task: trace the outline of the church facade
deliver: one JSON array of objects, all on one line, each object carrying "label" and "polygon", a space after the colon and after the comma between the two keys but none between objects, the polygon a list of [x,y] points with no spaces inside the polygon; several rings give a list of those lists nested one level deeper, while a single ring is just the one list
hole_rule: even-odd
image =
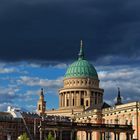
[{"label": "church facade", "polygon": [[[43,88],[41,91],[39,101],[38,100],[37,110],[39,114],[56,115],[63,116],[67,116],[71,117],[73,121],[83,123],[106,124],[124,124],[133,125],[134,133],[133,138],[138,140],[139,138],[140,140],[140,101],[139,101],[123,104],[121,100],[120,89],[118,89],[118,95],[116,104],[113,106],[108,105],[107,103],[103,102],[103,95],[104,91],[105,90],[100,87],[100,80],[99,80],[97,72],[93,65],[88,62],[85,58],[83,49],[83,45],[82,40],[80,46],[80,51],[78,55],[78,60],[77,60],[69,66],[64,77],[63,83],[63,87],[59,90],[59,108],[56,110],[46,110],[46,102],[44,98]],[[78,140],[86,140],[86,136],[85,132],[79,131],[78,133],[77,131],[77,136]],[[112,133],[104,133],[104,137],[102,138],[109,140],[114,140],[114,134]],[[117,140],[122,140],[126,139],[126,136],[122,133],[118,131],[117,138]],[[91,134],[93,139],[98,140],[99,140],[99,133],[95,131]]]}]

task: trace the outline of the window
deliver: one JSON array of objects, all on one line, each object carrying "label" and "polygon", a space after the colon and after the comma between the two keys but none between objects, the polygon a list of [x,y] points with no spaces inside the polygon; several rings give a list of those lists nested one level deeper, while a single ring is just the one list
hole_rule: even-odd
[{"label": "window", "polygon": [[85,105],[84,104],[84,100],[85,99],[81,98],[81,106]]},{"label": "window", "polygon": [[41,105],[39,105],[38,110],[41,110]]},{"label": "window", "polygon": [[97,104],[97,93],[95,93],[95,104]]},{"label": "window", "polygon": [[84,95],[84,91],[81,91],[81,95],[83,96]]},{"label": "window", "polygon": [[88,106],[88,100],[86,100],[86,106]]}]

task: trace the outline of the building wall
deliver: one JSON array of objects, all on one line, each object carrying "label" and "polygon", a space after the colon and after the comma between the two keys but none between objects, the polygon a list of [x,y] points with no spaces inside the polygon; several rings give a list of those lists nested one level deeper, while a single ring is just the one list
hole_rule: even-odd
[{"label": "building wall", "polygon": [[140,140],[140,102],[131,102],[133,103],[128,103],[116,106],[109,108],[103,110],[103,118],[106,124],[126,124],[131,125],[132,123],[134,131],[134,136],[133,134],[134,139],[138,139],[139,138]]},{"label": "building wall", "polygon": [[[134,133],[133,138],[136,139],[140,139],[140,102],[131,102],[133,103],[128,103],[120,105],[119,105],[112,107],[101,110],[96,109],[88,111],[75,115],[76,119],[77,122],[88,123],[98,123],[112,124],[131,125],[131,124],[133,125]],[[87,140],[83,138],[87,135],[83,132],[78,132],[78,134],[79,140]],[[99,140],[99,133],[97,132],[93,132],[92,134],[92,138],[95,140]],[[126,138],[126,134],[120,132],[120,140],[124,140]],[[110,136],[109,137],[109,139],[112,140],[114,139],[114,134],[112,133],[107,134],[106,132],[106,137]]]}]

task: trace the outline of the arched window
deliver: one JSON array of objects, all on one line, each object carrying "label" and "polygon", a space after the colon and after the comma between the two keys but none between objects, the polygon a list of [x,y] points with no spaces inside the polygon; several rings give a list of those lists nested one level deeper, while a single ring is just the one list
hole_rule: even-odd
[{"label": "arched window", "polygon": [[84,100],[85,99],[81,98],[81,106],[85,105],[84,104]]},{"label": "arched window", "polygon": [[41,105],[39,105],[38,110],[41,110]]},{"label": "arched window", "polygon": [[74,105],[75,103],[73,98],[73,100],[73,107]]}]

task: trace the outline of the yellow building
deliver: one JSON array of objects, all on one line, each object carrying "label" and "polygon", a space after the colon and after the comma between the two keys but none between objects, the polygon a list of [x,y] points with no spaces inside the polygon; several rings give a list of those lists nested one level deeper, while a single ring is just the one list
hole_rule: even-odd
[{"label": "yellow building", "polygon": [[[41,91],[40,98],[38,102],[38,108],[37,106],[38,113],[43,114],[51,115],[70,116],[73,120],[77,122],[90,123],[123,124],[132,124],[135,131],[134,134],[134,139],[140,140],[140,102],[135,102],[123,104],[122,104],[121,100],[120,91],[118,88],[118,95],[116,104],[112,107],[107,104],[103,102],[103,94],[104,90],[100,87],[100,81],[98,77],[98,75],[95,68],[84,57],[83,44],[81,40],[79,56],[78,55],[78,60],[77,60],[69,66],[64,77],[63,83],[63,87],[59,90],[59,108],[56,110],[46,110],[46,103],[44,99],[43,90]],[[85,140],[85,136],[86,137],[84,132],[78,132],[77,136],[79,140]],[[93,131],[92,135],[93,139],[98,140],[99,138],[97,133]],[[106,139],[114,139],[113,134],[109,133],[111,134],[106,134]],[[124,140],[125,135],[118,132],[118,135],[120,135],[120,140]]]}]

